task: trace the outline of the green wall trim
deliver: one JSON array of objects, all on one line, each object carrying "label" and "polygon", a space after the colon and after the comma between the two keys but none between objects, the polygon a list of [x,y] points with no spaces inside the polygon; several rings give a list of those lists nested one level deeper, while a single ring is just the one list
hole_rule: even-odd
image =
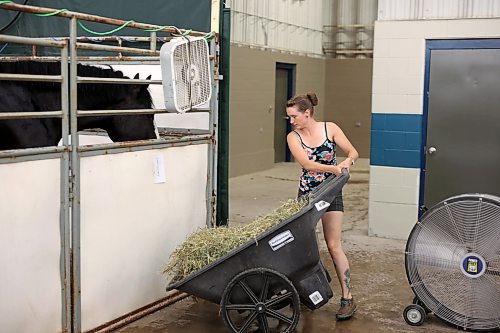
[{"label": "green wall trim", "polygon": [[224,77],[219,83],[219,101],[218,140],[217,187],[217,198],[216,221],[216,225],[227,225],[229,217],[229,191],[228,187],[229,169],[229,115],[230,59],[230,28],[231,24],[230,17],[230,8],[224,8],[223,2],[221,2],[220,29],[220,57],[219,61],[220,74]]}]

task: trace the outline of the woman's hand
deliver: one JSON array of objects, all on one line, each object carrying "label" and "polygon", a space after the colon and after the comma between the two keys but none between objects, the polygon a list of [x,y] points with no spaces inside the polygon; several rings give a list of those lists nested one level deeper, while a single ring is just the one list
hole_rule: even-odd
[{"label": "woman's hand", "polygon": [[343,167],[344,168],[346,168],[341,166],[342,163],[336,166],[332,166],[332,171],[331,171],[335,176],[339,176],[342,172]]},{"label": "woman's hand", "polygon": [[341,170],[343,169],[347,169],[348,172],[350,172],[350,168],[352,165],[352,160],[350,158],[346,158],[344,161],[337,165],[341,168]]}]

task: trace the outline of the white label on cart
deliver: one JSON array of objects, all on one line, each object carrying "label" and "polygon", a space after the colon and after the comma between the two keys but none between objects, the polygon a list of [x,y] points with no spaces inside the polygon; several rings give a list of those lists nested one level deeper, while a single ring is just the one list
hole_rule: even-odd
[{"label": "white label on cart", "polygon": [[279,234],[274,237],[268,242],[273,251],[275,251],[279,249],[289,243],[293,241],[294,241],[294,237],[291,232],[291,231],[287,230]]},{"label": "white label on cart", "polygon": [[321,294],[317,291],[316,291],[309,295],[309,297],[315,306],[316,305],[324,300]]},{"label": "white label on cart", "polygon": [[330,207],[330,203],[327,202],[322,200],[322,201],[317,202],[315,205],[316,209],[319,211],[328,207],[329,205]]}]

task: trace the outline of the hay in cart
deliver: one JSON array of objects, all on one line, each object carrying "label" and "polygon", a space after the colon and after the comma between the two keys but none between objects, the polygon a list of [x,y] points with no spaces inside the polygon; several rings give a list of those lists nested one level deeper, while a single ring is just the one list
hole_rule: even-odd
[{"label": "hay in cart", "polygon": [[174,251],[170,257],[170,261],[163,271],[172,278],[171,283],[178,281],[198,270],[210,264],[231,251],[252,240],[257,241],[257,236],[302,210],[308,204],[307,199],[296,200],[290,199],[270,213],[264,216],[260,216],[250,223],[243,226],[206,228],[198,230],[192,234]]}]

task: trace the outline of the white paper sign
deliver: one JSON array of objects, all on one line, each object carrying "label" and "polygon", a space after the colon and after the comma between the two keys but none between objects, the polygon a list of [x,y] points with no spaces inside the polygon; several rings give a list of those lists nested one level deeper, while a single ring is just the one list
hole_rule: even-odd
[{"label": "white paper sign", "polygon": [[166,183],[165,170],[164,156],[162,155],[157,155],[154,157],[153,164],[153,170],[154,182],[155,184]]}]

